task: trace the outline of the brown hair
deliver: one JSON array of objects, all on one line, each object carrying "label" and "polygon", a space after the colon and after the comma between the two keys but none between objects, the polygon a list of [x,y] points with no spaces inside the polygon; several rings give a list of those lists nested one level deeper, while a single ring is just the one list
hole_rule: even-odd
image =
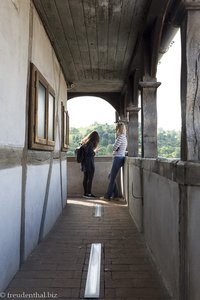
[{"label": "brown hair", "polygon": [[96,148],[98,144],[100,139],[99,136],[98,132],[96,131],[92,131],[92,132],[82,139],[81,144],[87,144],[88,142],[92,142],[94,149]]}]

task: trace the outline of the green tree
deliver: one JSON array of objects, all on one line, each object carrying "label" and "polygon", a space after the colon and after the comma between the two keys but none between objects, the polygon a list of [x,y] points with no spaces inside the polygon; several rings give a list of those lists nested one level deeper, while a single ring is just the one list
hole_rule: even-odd
[{"label": "green tree", "polygon": [[157,138],[158,144],[158,155],[159,157],[170,158],[180,158],[180,131],[171,130],[166,131],[161,128],[161,129],[158,130],[158,140]]},{"label": "green tree", "polygon": [[82,127],[78,128],[70,128],[69,141],[70,142],[69,149],[67,155],[70,156],[74,156],[74,152],[75,150],[79,145],[82,139],[88,134],[94,130],[95,130],[99,133],[100,139],[99,148],[100,146],[100,151],[98,152],[98,156],[112,156],[112,145],[114,144],[115,138],[115,127],[114,125],[104,124],[99,124],[95,122],[95,123],[90,126],[83,128]]},{"label": "green tree", "polygon": [[[97,156],[112,156],[112,148],[115,141],[115,127],[114,125],[94,123],[90,126],[83,128],[82,127],[78,128],[71,128],[69,138],[70,144],[69,149],[67,155],[70,156],[74,156],[74,151],[79,145],[84,136],[90,133],[91,131],[96,130],[99,134],[100,138],[100,142],[99,147],[101,148]],[[158,156],[165,158],[180,158],[180,132],[173,130],[165,130],[159,127],[158,132],[157,140],[158,144]],[[141,125],[139,124],[138,132],[139,136],[138,140],[140,141],[138,146],[139,150],[139,155],[141,155]]]}]

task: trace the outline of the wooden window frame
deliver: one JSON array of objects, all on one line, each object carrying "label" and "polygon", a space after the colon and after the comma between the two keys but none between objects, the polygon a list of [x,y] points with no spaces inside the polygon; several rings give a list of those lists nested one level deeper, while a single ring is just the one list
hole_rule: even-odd
[{"label": "wooden window frame", "polygon": [[[38,150],[53,151],[55,146],[55,128],[56,120],[55,116],[56,116],[55,112],[56,110],[55,93],[52,87],[48,83],[41,73],[39,71],[34,64],[31,64],[31,77],[30,96],[29,119],[29,148],[31,149]],[[38,99],[39,83],[45,88],[45,118],[44,122],[45,126],[44,130],[45,134],[44,138],[38,137]],[[53,98],[53,140],[48,139],[49,114],[49,96],[50,94]]]},{"label": "wooden window frame", "polygon": [[68,111],[66,111],[64,106],[62,102],[61,103],[61,121],[62,127],[61,125],[62,140],[61,151],[65,151],[64,152],[68,151],[69,145],[69,118]]}]

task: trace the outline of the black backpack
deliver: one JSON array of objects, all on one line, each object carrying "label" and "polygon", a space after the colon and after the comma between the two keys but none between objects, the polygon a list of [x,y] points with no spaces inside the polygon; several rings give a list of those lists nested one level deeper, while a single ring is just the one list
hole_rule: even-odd
[{"label": "black backpack", "polygon": [[85,157],[85,149],[83,145],[80,146],[75,149],[75,157],[77,162],[79,163],[83,162],[83,161]]}]

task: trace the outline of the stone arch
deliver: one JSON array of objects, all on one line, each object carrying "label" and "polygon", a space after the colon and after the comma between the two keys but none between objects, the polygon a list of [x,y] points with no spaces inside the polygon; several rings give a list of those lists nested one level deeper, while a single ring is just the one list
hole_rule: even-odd
[{"label": "stone arch", "polygon": [[112,92],[98,93],[82,93],[72,92],[68,92],[68,100],[73,99],[71,98],[86,96],[91,97],[89,96],[100,98],[104,100],[110,104],[116,111],[119,114],[117,115],[121,115],[121,104],[122,100],[121,93],[117,92]]},{"label": "stone arch", "polygon": [[[72,127],[76,127],[80,122],[80,127],[88,126],[93,124],[94,123],[110,123],[109,120],[114,123],[117,119],[116,115],[117,113],[114,107],[109,102],[102,98],[94,96],[80,96],[76,97],[72,97],[67,101],[74,100],[75,108],[72,102],[69,102],[68,106],[68,110],[70,114],[70,118],[74,116],[72,123],[76,124],[76,126],[72,125]],[[85,117],[83,119],[83,113]],[[87,106],[88,108],[88,114],[87,111]],[[80,106],[77,104],[80,103]],[[76,110],[74,109],[78,108],[77,107],[79,108]],[[69,105],[72,104],[72,106]],[[91,122],[90,124],[88,123]]]}]

